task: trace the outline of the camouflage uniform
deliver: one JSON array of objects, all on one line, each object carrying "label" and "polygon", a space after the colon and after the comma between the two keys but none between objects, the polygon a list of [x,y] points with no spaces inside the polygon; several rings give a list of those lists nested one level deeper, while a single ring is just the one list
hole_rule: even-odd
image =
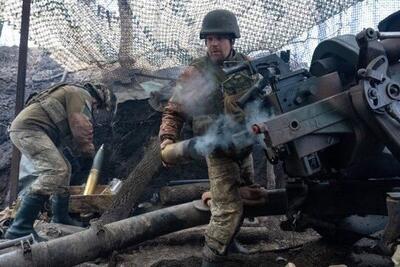
[{"label": "camouflage uniform", "polygon": [[[219,115],[224,114],[232,118],[235,123],[243,126],[245,119],[244,112],[236,105],[236,100],[248,90],[254,83],[255,79],[244,72],[227,77],[222,71],[221,66],[215,64],[207,56],[196,60],[190,65],[180,77],[172,97],[165,108],[162,119],[159,136],[161,141],[166,139],[177,140],[184,121],[191,119],[194,135],[201,135],[205,133],[211,124]],[[208,246],[219,254],[224,256],[242,221],[243,204],[239,194],[239,186],[252,183],[254,174],[251,148],[240,153],[216,151],[206,157],[212,197],[211,218],[206,234],[206,241]],[[234,65],[247,59],[241,54],[233,51],[233,55],[224,63],[229,65],[228,61]]]},{"label": "camouflage uniform", "polygon": [[32,163],[39,177],[31,184],[30,192],[42,195],[61,194],[67,194],[71,170],[69,162],[64,158],[63,154],[59,148],[63,145],[67,145],[73,148],[78,153],[87,154],[91,155],[94,151],[93,140],[93,130],[91,122],[91,115],[92,97],[87,91],[77,86],[69,85],[62,85],[48,90],[49,94],[43,95],[31,103],[19,114],[13,122],[10,129],[10,138],[15,145]]},{"label": "camouflage uniform", "polygon": [[227,248],[238,231],[243,219],[243,204],[239,192],[239,187],[245,185],[252,184],[254,176],[253,160],[251,154],[241,159],[233,160],[231,157],[211,155],[206,158],[210,183],[210,189],[212,197],[211,208],[211,218],[205,236],[207,245],[216,251],[221,255],[225,254]]},{"label": "camouflage uniform", "polygon": [[84,156],[94,156],[92,116],[92,108],[95,103],[97,108],[103,108],[109,111],[115,111],[116,97],[109,89],[102,85],[87,84],[81,85],[60,84],[46,90],[30,98],[25,107],[14,120],[10,129],[11,140],[33,165],[37,178],[23,196],[13,222],[4,235],[5,239],[15,239],[26,235],[33,234],[37,240],[41,240],[33,226],[37,216],[47,200],[52,194],[51,209],[53,213],[52,222],[78,226],[83,224],[71,218],[69,214],[69,197],[68,186],[70,181],[71,171],[70,165],[58,148],[67,145],[71,150]]},{"label": "camouflage uniform", "polygon": [[71,170],[70,164],[64,157],[61,151],[57,148],[49,137],[41,131],[33,131],[27,130],[25,131],[14,131],[10,133],[10,138],[15,145],[21,152],[24,155],[31,161],[36,171],[39,175],[30,186],[30,192],[43,195],[50,195],[54,193],[59,194],[64,194],[68,193],[68,189]]}]

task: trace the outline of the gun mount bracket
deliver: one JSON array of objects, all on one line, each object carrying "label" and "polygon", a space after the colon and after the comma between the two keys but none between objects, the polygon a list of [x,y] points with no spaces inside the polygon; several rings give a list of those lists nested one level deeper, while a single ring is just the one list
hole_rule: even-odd
[{"label": "gun mount bracket", "polygon": [[389,65],[388,60],[386,56],[378,56],[373,60],[369,63],[366,69],[359,69],[358,74],[360,80],[363,84],[365,98],[367,101],[370,108],[376,112],[380,112],[380,109],[391,104],[396,101],[400,101],[400,85],[392,80],[387,74]]},{"label": "gun mount bracket", "polygon": [[21,240],[20,243],[24,255],[30,253],[31,251],[31,244],[29,240]]}]

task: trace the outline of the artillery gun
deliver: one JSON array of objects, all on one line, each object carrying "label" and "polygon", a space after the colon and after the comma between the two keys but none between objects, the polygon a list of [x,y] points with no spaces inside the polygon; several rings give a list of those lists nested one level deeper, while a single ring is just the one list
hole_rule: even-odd
[{"label": "artillery gun", "polygon": [[[229,130],[228,145],[224,147],[214,146],[214,149],[240,149],[239,145],[247,146],[256,140],[261,140],[268,159],[273,164],[283,162],[285,172],[289,177],[286,184],[285,197],[279,197],[289,204],[280,212],[287,215],[287,221],[281,224],[282,229],[300,231],[312,227],[325,237],[337,240],[353,241],[383,229],[387,222],[386,193],[400,191],[400,162],[400,93],[400,32],[379,32],[370,28],[362,31],[357,36],[349,35],[340,36],[321,42],[314,51],[310,69],[291,70],[288,62],[274,54],[224,68],[225,75],[233,75],[237,72],[246,70],[251,74],[259,74],[263,77],[245,94],[236,103],[246,111],[249,104],[256,100],[261,101],[261,108],[273,109],[275,115],[252,125],[250,133],[243,129],[234,134]],[[161,152],[164,162],[173,164],[205,156],[196,147],[203,137],[197,137],[170,145]],[[221,139],[228,139],[225,133]]]},{"label": "artillery gun", "polygon": [[[387,221],[386,193],[399,191],[400,155],[400,32],[381,32],[368,28],[356,35],[343,35],[321,42],[314,51],[310,69],[291,71],[288,64],[276,55],[262,57],[224,70],[227,75],[246,70],[253,74],[258,72],[263,78],[238,101],[238,105],[244,107],[258,97],[266,107],[273,106],[276,115],[254,124],[252,130],[254,134],[262,137],[267,157],[271,163],[283,162],[284,168],[289,177],[286,188],[288,200],[287,220],[281,227],[288,230],[303,230],[311,226],[324,236],[336,239],[343,237],[354,240],[383,229]],[[265,86],[271,87],[272,93],[265,94]]]}]

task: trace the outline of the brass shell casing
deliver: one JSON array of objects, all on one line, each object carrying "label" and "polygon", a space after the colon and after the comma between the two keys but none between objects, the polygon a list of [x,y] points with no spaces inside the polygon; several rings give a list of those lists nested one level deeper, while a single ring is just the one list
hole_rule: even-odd
[{"label": "brass shell casing", "polygon": [[98,181],[99,174],[102,167],[104,155],[104,145],[101,145],[95,156],[93,160],[92,168],[91,169],[88,177],[87,180],[83,195],[89,195],[93,194],[96,188]]},{"label": "brass shell casing", "polygon": [[181,142],[169,144],[162,150],[161,151],[161,155],[162,161],[168,164],[175,164],[179,163],[183,161],[187,161],[188,159],[184,157],[186,156],[183,148],[185,148],[184,144],[185,141]]},{"label": "brass shell casing", "polygon": [[89,195],[93,194],[97,185],[99,174],[99,170],[95,169],[91,169],[88,177],[86,185],[84,191],[83,195]]}]

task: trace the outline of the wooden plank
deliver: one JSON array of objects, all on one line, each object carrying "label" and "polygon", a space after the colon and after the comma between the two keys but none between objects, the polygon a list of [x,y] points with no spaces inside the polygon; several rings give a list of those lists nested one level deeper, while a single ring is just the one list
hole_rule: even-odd
[{"label": "wooden plank", "polygon": [[89,195],[83,195],[84,186],[71,186],[69,190],[71,195],[69,205],[69,211],[72,213],[92,213],[90,212],[98,213],[102,213],[110,207],[115,196],[116,195],[109,192],[104,194],[100,194],[109,187],[106,185],[98,185],[95,190],[95,194]]}]

